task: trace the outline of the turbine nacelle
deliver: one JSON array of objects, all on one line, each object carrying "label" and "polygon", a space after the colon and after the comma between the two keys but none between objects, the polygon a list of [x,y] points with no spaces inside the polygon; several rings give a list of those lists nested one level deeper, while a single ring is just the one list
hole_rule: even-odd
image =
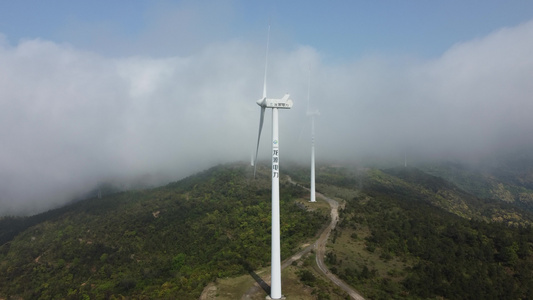
[{"label": "turbine nacelle", "polygon": [[293,100],[289,99],[290,95],[288,93],[281,99],[272,99],[264,97],[264,98],[257,100],[257,104],[263,108],[275,108],[288,109],[292,108],[293,104]]}]

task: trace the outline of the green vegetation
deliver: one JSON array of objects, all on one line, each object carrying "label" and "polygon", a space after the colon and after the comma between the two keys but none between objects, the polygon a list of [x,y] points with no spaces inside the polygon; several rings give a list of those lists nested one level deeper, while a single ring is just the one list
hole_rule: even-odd
[{"label": "green vegetation", "polygon": [[[5,218],[2,224],[23,224],[5,231],[4,242],[0,247],[0,298],[21,297],[25,299],[96,299],[129,297],[151,299],[197,299],[203,288],[217,278],[242,274],[270,264],[270,192],[268,178],[251,181],[244,166],[220,166],[163,187],[149,190],[124,192],[98,199],[89,199],[52,212],[29,226],[24,225],[28,218]],[[291,185],[283,185],[281,204],[282,256],[287,257],[303,240],[311,238],[328,218],[323,215],[305,210],[293,200],[302,196],[305,191]]]},{"label": "green vegetation", "polygon": [[[370,170],[363,177],[353,179],[365,182],[359,196],[347,200],[345,208],[340,215],[340,222],[330,241],[331,250],[325,258],[333,272],[371,299],[388,299],[403,298],[422,299],[433,298],[460,299],[525,299],[533,297],[533,230],[531,226],[531,215],[501,201],[481,200],[464,192],[448,182],[415,169],[404,168],[384,171]],[[516,214],[515,222],[492,222],[493,216],[508,213]]]},{"label": "green vegetation", "polygon": [[[31,217],[7,217],[0,220],[0,299],[115,299],[119,298],[150,299],[196,299],[209,283],[212,295],[219,294],[220,299],[232,299],[245,292],[253,281],[250,271],[266,277],[270,260],[270,175],[260,172],[257,180],[252,180],[247,166],[233,164],[217,167],[160,188],[111,194],[101,199],[90,199]],[[332,272],[370,299],[533,299],[533,216],[526,204],[532,188],[529,171],[512,172],[510,167],[494,176],[457,166],[426,166],[424,171],[415,168],[361,169],[348,165],[323,165],[317,167],[317,190],[340,201],[338,226],[329,237],[325,261]],[[281,192],[282,258],[288,257],[304,242],[309,242],[329,220],[329,209],[324,202],[309,204],[308,191],[282,180]],[[344,299],[348,296],[329,281],[316,267],[312,251],[283,271],[286,296],[301,299]],[[308,186],[309,170],[293,164],[285,170],[299,185]],[[264,298],[262,290],[253,297]]]},{"label": "green vegetation", "polygon": [[514,204],[499,200],[487,199],[481,199],[462,190],[456,186],[441,178],[427,174],[417,169],[411,168],[397,168],[380,171],[378,170],[372,170],[367,173],[365,188],[371,190],[378,191],[391,197],[404,197],[417,199],[431,204],[444,210],[468,219],[473,219],[502,222],[508,225],[517,226],[528,225],[532,224],[533,216],[530,212],[524,210]]},{"label": "green vegetation", "polygon": [[511,203],[520,208],[533,212],[533,168],[531,162],[533,159],[528,151],[504,158],[496,159],[487,164],[492,167],[474,167],[452,162],[446,162],[427,164],[422,165],[420,168],[428,173],[442,178],[452,183],[467,192],[478,197],[495,199]]},{"label": "green vegetation", "polygon": [[335,285],[332,284],[319,270],[315,262],[316,258],[314,253],[309,253],[304,259],[296,264],[298,266],[298,270],[296,273],[300,282],[310,290],[310,294],[314,296],[314,299],[323,300],[346,299],[350,299],[349,295]]}]

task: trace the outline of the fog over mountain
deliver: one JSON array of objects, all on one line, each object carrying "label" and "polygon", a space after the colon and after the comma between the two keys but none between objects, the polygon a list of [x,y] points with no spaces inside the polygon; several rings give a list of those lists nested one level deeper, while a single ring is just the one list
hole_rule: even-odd
[{"label": "fog over mountain", "polygon": [[[27,39],[12,43],[3,35],[0,39],[0,215],[35,213],[64,203],[109,180],[130,181],[142,178],[155,185],[178,179],[215,164],[234,161],[249,161],[257,134],[259,109],[255,102],[262,95],[266,33],[263,39],[230,38],[198,46],[198,51],[173,56],[127,55],[107,55],[68,44],[42,39]],[[310,107],[319,109],[322,115],[316,119],[317,159],[352,160],[370,154],[404,158],[404,153],[461,159],[473,159],[499,152],[532,146],[533,113],[533,20],[514,27],[500,29],[486,36],[452,45],[442,56],[429,59],[405,56],[369,55],[339,62],[325,59],[318,49],[304,45],[280,46],[273,37],[268,66],[268,96],[277,98],[289,91],[294,102],[294,109],[280,112],[281,159],[307,161],[310,153],[309,121],[305,114],[307,107],[308,74],[310,69]],[[268,161],[271,113],[267,111],[259,158]]]}]

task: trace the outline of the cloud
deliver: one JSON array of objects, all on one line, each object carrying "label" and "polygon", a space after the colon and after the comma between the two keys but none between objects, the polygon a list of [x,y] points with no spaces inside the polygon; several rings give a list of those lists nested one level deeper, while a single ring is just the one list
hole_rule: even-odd
[{"label": "cloud", "polygon": [[44,209],[50,203],[61,203],[95,186],[99,181],[117,177],[133,177],[149,173],[171,180],[220,161],[222,157],[237,159],[242,153],[231,154],[241,138],[248,109],[244,103],[250,72],[246,63],[246,45],[235,43],[212,47],[194,56],[155,59],[147,57],[108,58],[79,50],[68,45],[39,40],[26,40],[13,47],[0,47],[0,84],[1,88],[0,113],[2,147],[0,151],[1,183],[0,209],[2,213],[31,206],[32,212]]},{"label": "cloud", "polygon": [[[39,39],[25,40],[13,46],[0,38],[0,214],[34,213],[65,203],[107,180],[131,180],[142,177],[155,185],[174,180],[217,163],[250,159],[257,133],[259,108],[255,103],[262,93],[265,46],[236,39],[208,43],[192,53],[175,56],[106,56],[72,46]],[[289,91],[295,103],[293,110],[280,112],[281,159],[308,161],[309,154],[309,121],[306,116],[309,69],[310,73],[310,106],[322,111],[316,122],[317,159],[354,159],[371,153],[402,157],[406,151],[436,155],[476,156],[529,143],[533,125],[531,117],[533,87],[529,82],[533,75],[533,21],[516,27],[502,29],[483,38],[455,45],[437,59],[422,61],[410,58],[366,57],[341,64],[325,63],[317,50],[307,46],[272,50],[269,57],[268,76],[268,97],[280,97]],[[270,132],[270,115],[268,111],[259,158],[268,161]]]},{"label": "cloud", "polygon": [[[533,89],[529,82],[533,75],[533,59],[528,55],[533,49],[533,22],[529,22],[513,28],[502,29],[484,38],[456,45],[444,54],[440,59],[420,66],[414,78],[423,82],[425,87],[416,91],[420,101],[430,101],[429,108],[432,109],[431,120],[439,121],[442,126],[435,136],[446,143],[457,141],[456,145],[451,144],[446,147],[461,151],[480,151],[516,145],[516,142],[528,141],[528,134],[533,128],[533,123],[527,113],[533,108],[533,104],[529,99]],[[434,135],[434,132],[427,132],[426,135]],[[514,141],[508,145],[504,142]]]},{"label": "cloud", "polygon": [[[441,57],[428,61],[404,60],[376,57],[370,57],[342,66],[323,66],[318,72],[319,79],[314,80],[324,84],[325,89],[316,92],[317,96],[328,102],[317,126],[319,133],[326,141],[325,150],[343,157],[357,154],[382,152],[390,154],[396,152],[398,157],[403,157],[403,152],[410,149],[422,149],[431,154],[465,156],[489,154],[493,151],[530,143],[528,132],[532,132],[533,122],[529,116],[533,103],[530,99],[533,87],[529,82],[533,75],[533,60],[529,54],[533,49],[533,21],[516,27],[502,29],[485,37],[453,46]],[[327,134],[333,129],[325,122],[333,122],[336,134]],[[338,148],[351,150],[346,153]],[[344,143],[343,147],[335,146]]]}]

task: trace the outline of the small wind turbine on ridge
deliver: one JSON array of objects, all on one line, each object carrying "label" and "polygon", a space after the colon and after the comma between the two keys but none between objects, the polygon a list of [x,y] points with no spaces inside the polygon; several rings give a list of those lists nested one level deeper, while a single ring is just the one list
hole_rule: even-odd
[{"label": "small wind turbine on ridge", "polygon": [[289,109],[294,105],[288,93],[282,99],[275,99],[267,98],[266,90],[268,54],[268,49],[270,30],[270,26],[268,27],[267,52],[265,66],[265,71],[263,93],[262,98],[255,102],[261,107],[260,116],[259,128],[256,152],[254,163],[254,179],[256,173],[258,152],[263,123],[264,119],[264,115],[266,108],[272,108],[272,198],[272,223],[271,228],[272,232],[271,249],[271,288],[270,299],[282,299],[281,288],[281,269],[280,246],[280,219],[279,196],[279,148],[278,125],[278,109]]},{"label": "small wind turbine on ridge", "polygon": [[309,111],[310,103],[310,73],[309,71],[308,88],[308,94],[307,96],[308,100],[307,111],[306,115],[311,117],[311,162],[310,195],[310,202],[316,202],[315,185],[315,130],[314,117],[320,115],[319,110]]}]

